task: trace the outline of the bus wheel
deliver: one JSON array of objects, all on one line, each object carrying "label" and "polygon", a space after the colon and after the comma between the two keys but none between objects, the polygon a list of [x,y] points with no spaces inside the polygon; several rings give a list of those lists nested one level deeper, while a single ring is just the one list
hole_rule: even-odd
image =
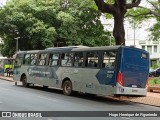
[{"label": "bus wheel", "polygon": [[27,83],[27,77],[25,76],[23,76],[22,81],[22,86],[27,87],[29,86],[29,83]]},{"label": "bus wheel", "polygon": [[17,86],[17,82],[15,82],[15,86]]},{"label": "bus wheel", "polygon": [[47,89],[49,87],[47,86],[43,86],[44,89]]},{"label": "bus wheel", "polygon": [[72,91],[72,83],[68,80],[64,82],[63,85],[63,94],[65,95],[69,95],[67,96],[71,95]]}]

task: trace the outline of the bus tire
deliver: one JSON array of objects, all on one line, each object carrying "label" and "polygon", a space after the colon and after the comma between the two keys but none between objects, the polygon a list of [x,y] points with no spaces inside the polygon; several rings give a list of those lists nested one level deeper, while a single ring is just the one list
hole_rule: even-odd
[{"label": "bus tire", "polygon": [[27,83],[27,77],[25,76],[23,76],[22,81],[22,86],[27,87],[29,86],[29,83]]},{"label": "bus tire", "polygon": [[15,82],[15,86],[17,86],[17,82]]},{"label": "bus tire", "polygon": [[44,85],[43,88],[45,89],[49,89],[47,88],[49,87]]},{"label": "bus tire", "polygon": [[72,84],[70,80],[66,80],[65,82],[64,80],[63,87],[63,94],[68,96],[71,95],[72,91]]}]

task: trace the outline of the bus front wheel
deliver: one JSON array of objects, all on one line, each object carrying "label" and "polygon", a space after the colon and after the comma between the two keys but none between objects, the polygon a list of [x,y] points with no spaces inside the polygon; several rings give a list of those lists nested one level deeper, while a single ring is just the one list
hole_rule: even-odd
[{"label": "bus front wheel", "polygon": [[72,85],[71,81],[67,80],[65,82],[64,80],[63,87],[63,94],[65,95],[69,95],[67,96],[71,95],[72,91]]},{"label": "bus front wheel", "polygon": [[22,81],[22,86],[27,87],[29,86],[29,83],[27,83],[27,77],[25,76],[23,76]]}]

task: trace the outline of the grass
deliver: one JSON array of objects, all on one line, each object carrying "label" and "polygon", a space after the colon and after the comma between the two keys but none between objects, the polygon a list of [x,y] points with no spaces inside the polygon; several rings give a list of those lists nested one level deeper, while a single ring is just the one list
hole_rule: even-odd
[{"label": "grass", "polygon": [[155,77],[151,78],[149,78],[148,83],[148,85],[155,85],[159,84],[160,86],[160,78],[158,76],[157,78]]}]

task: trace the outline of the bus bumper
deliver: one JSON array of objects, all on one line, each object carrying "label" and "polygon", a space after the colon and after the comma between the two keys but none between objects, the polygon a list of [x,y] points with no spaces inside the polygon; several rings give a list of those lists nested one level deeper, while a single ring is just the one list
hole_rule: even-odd
[{"label": "bus bumper", "polygon": [[128,87],[124,87],[120,85],[118,85],[116,92],[115,96],[116,95],[120,95],[129,96],[146,96],[147,92],[147,88],[136,88]]}]

